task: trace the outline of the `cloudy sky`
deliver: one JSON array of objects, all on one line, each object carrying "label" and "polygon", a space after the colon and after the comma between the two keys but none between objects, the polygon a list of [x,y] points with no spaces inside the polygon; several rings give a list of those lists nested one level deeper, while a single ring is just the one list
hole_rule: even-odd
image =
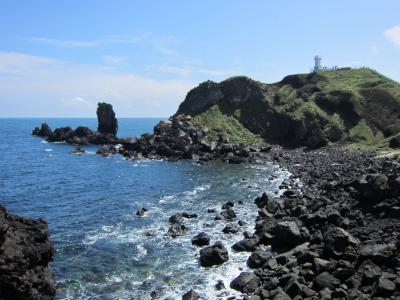
[{"label": "cloudy sky", "polygon": [[93,117],[97,101],[106,101],[112,103],[119,117],[164,117],[173,114],[188,91],[206,79],[220,81],[232,75],[246,75],[261,81],[274,82],[288,74],[309,72],[314,54],[322,55],[324,65],[355,66],[369,66],[388,76],[400,81],[400,0],[342,0],[328,1],[314,0],[294,1],[290,0],[276,1],[259,0],[241,1],[224,0],[182,1],[175,0],[125,1],[120,0],[110,1],[96,0],[42,1],[0,0],[0,117]]}]

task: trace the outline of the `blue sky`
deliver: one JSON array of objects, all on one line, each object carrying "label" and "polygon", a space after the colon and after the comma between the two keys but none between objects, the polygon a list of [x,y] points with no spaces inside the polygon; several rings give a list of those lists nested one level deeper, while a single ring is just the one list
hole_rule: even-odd
[{"label": "blue sky", "polygon": [[163,117],[173,114],[188,91],[199,83],[208,79],[219,81],[234,75],[245,75],[264,82],[276,82],[288,74],[308,72],[313,63],[313,55],[320,54],[323,58],[323,65],[356,66],[369,66],[396,80],[400,81],[400,1],[392,0],[278,1],[232,1],[218,0],[188,1],[105,1],[99,0],[71,1],[38,1],[0,0],[0,117],[94,117],[96,104],[100,100],[112,103],[119,117]]}]

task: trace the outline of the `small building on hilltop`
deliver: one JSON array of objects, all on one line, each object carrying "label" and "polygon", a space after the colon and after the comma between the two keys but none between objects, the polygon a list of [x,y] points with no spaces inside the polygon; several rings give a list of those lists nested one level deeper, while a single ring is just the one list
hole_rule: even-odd
[{"label": "small building on hilltop", "polygon": [[321,61],[322,61],[322,57],[320,55],[316,55],[314,58],[314,66],[311,70],[311,72],[331,71],[339,69],[338,68],[338,66],[334,65],[336,66],[330,67],[322,66]]}]

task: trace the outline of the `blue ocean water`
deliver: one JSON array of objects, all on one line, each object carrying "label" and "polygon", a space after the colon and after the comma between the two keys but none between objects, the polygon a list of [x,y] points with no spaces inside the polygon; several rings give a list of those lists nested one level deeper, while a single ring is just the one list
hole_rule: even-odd
[{"label": "blue ocean water", "polygon": [[[236,253],[229,248],[240,239],[245,230],[253,230],[257,209],[253,202],[261,192],[278,193],[278,186],[288,173],[271,164],[258,164],[234,165],[218,162],[201,165],[188,161],[172,163],[163,161],[137,160],[125,160],[119,155],[105,158],[95,154],[96,147],[84,147],[89,153],[81,156],[69,154],[73,147],[65,144],[50,144],[30,135],[32,128],[40,124],[43,119],[0,119],[0,203],[13,213],[35,218],[43,218],[49,223],[56,251],[55,258],[51,265],[57,284],[57,299],[151,299],[150,293],[158,287],[165,291],[161,299],[181,299],[181,295],[193,287],[205,300],[235,294],[233,290],[217,291],[213,287],[218,280],[223,280],[228,288],[231,280],[246,268],[247,253]],[[209,233],[213,242],[221,240],[229,250],[230,260],[222,266],[210,268],[200,268],[198,262],[198,248],[191,245],[190,238],[202,231]],[[246,222],[238,235],[226,235],[221,232],[226,224],[220,221],[214,221],[215,213],[207,213],[208,207],[220,210],[221,204],[233,200],[238,218]],[[137,136],[146,132],[150,132],[159,119],[119,119],[119,136]],[[187,235],[173,239],[165,234],[169,228],[168,217],[177,212],[197,213],[200,217],[184,222],[188,229]],[[84,125],[96,130],[96,119],[46,119],[51,127]],[[141,206],[150,209],[145,217],[137,217],[136,212]]]}]

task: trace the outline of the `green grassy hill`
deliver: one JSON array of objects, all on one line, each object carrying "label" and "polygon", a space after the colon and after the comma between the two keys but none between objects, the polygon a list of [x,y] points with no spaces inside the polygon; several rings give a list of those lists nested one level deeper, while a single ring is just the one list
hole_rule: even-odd
[{"label": "green grassy hill", "polygon": [[341,143],[358,148],[368,147],[385,149],[396,144],[392,141],[400,138],[400,84],[370,69],[345,69],[287,76],[279,83],[267,84],[244,77],[233,77],[219,83],[207,81],[190,91],[176,114],[192,115],[194,124],[209,128],[209,139],[213,140],[222,137],[235,143],[258,143],[263,141],[279,143],[290,146],[300,146],[317,147],[332,143]]}]

